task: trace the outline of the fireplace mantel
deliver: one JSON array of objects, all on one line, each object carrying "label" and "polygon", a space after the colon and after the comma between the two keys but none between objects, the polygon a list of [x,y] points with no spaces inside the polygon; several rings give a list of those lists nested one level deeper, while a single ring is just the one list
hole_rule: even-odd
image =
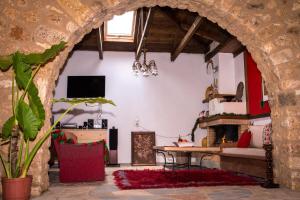
[{"label": "fireplace mantel", "polygon": [[199,121],[199,127],[202,128],[207,128],[211,126],[224,125],[247,125],[249,124],[249,120],[247,115],[216,115],[218,116],[207,117]]}]

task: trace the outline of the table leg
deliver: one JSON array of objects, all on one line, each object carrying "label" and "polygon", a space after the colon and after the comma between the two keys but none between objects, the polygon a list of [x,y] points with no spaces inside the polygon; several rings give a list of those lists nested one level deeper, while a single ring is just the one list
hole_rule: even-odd
[{"label": "table leg", "polygon": [[191,165],[191,161],[192,153],[191,152],[187,152],[188,161],[187,165],[188,163],[188,169],[190,169]]},{"label": "table leg", "polygon": [[[164,163],[163,167],[165,171],[166,166],[170,164],[171,166],[172,164],[172,170],[176,169],[175,168],[175,160],[173,154],[170,153],[170,152],[158,150],[155,152],[162,154],[164,159]],[[172,160],[172,162],[170,163],[167,162],[167,156],[171,156]]]},{"label": "table leg", "polygon": [[172,169],[174,172],[175,166],[175,161],[174,157],[172,153],[168,152],[168,155],[171,156],[172,160]]}]

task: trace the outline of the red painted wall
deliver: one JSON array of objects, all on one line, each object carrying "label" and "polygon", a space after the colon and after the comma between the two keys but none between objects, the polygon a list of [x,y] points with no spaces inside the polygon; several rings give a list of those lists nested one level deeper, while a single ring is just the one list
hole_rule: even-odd
[{"label": "red painted wall", "polygon": [[251,116],[259,115],[263,114],[267,114],[271,112],[269,105],[267,101],[265,102],[263,107],[261,107],[262,95],[262,79],[261,74],[257,67],[257,65],[250,55],[250,53],[246,52],[247,75],[248,85],[247,84],[248,98],[248,111]]}]

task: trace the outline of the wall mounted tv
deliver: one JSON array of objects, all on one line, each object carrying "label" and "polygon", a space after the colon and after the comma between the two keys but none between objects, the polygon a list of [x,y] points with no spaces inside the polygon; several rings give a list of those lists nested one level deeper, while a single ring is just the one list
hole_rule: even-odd
[{"label": "wall mounted tv", "polygon": [[67,85],[67,98],[84,98],[101,97],[105,97],[105,76],[68,76]]}]

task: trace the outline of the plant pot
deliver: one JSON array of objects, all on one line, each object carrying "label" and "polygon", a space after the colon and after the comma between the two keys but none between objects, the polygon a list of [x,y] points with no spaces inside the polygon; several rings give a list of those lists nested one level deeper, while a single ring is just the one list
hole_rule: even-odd
[{"label": "plant pot", "polygon": [[30,199],[31,189],[32,180],[32,176],[28,176],[25,178],[10,178],[2,177],[2,199],[5,200],[28,200]]}]

